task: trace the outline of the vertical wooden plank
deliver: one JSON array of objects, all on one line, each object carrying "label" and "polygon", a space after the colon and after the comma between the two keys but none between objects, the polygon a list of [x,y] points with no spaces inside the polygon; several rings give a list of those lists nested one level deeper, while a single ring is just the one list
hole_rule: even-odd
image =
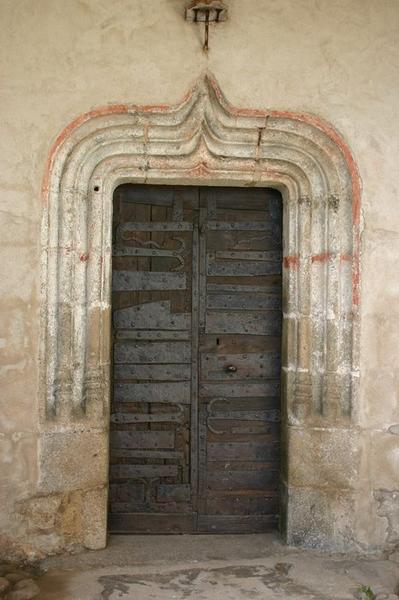
[{"label": "vertical wooden plank", "polygon": [[[120,187],[115,194],[116,207],[121,206],[121,211],[115,211],[114,227],[119,226],[119,235],[114,244],[114,269],[113,310],[119,310],[114,321],[115,356],[113,374],[115,392],[111,407],[110,483],[111,487],[109,525],[114,532],[182,533],[194,531],[197,519],[191,501],[190,480],[196,488],[197,475],[195,459],[191,475],[191,455],[195,457],[197,444],[196,431],[197,408],[191,411],[191,393],[198,399],[198,320],[195,326],[190,316],[192,300],[198,308],[198,284],[192,290],[191,271],[195,262],[194,283],[199,259],[191,257],[192,229],[190,221],[181,227],[185,203],[192,207],[192,188],[188,195],[186,189],[169,186],[128,186]],[[184,279],[184,285],[173,285],[175,278]],[[191,358],[193,352],[194,376],[191,382]],[[187,210],[187,220],[193,220],[193,210]],[[179,359],[180,371],[173,361]],[[169,496],[161,491],[169,490]],[[155,284],[147,285],[146,280]]]},{"label": "vertical wooden plank", "polygon": [[198,223],[194,223],[192,246],[192,357],[191,388],[191,423],[190,446],[191,450],[190,454],[191,460],[191,487],[193,506],[195,511],[197,504],[198,482],[198,389],[199,383],[198,379],[199,375],[199,236]]},{"label": "vertical wooden plank", "polygon": [[178,222],[184,221],[183,220],[183,194],[180,190],[176,190],[173,199],[172,220]]},{"label": "vertical wooden plank", "polygon": [[[202,344],[205,332],[206,304],[206,287],[207,283],[206,268],[206,234],[207,212],[207,188],[199,188],[199,290],[199,343]],[[198,409],[198,417],[199,421],[198,428],[198,455],[199,473],[198,496],[198,510],[200,514],[206,512],[206,485],[207,463],[207,425],[206,407],[199,396]]]},{"label": "vertical wooden plank", "polygon": [[204,188],[200,188],[200,198],[199,221],[199,325],[201,334],[205,332],[206,304],[206,291],[207,279],[206,270],[207,266],[206,253],[206,236],[207,210],[206,201],[207,197]]},{"label": "vertical wooden plank", "polygon": [[[262,532],[274,527],[278,516],[277,488],[279,478],[278,474],[279,422],[280,418],[279,393],[281,307],[281,210],[275,193],[269,195],[262,189],[209,188],[201,190],[200,283],[200,296],[209,305],[206,314],[200,313],[200,334],[199,437],[200,478],[198,528],[202,532]],[[210,293],[211,303],[208,303],[208,280],[212,287]],[[263,497],[271,495],[274,501],[265,502]],[[208,272],[203,274],[204,263],[208,263]],[[268,359],[273,348],[273,360]]]}]

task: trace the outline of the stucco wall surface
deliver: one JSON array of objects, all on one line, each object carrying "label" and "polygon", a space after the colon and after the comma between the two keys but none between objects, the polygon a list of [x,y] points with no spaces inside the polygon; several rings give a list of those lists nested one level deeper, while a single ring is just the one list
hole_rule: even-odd
[{"label": "stucco wall surface", "polygon": [[399,287],[397,271],[399,252],[398,154],[399,150],[399,5],[396,0],[228,0],[229,20],[211,29],[209,55],[202,53],[202,28],[185,22],[183,0],[69,0],[0,0],[1,127],[0,228],[0,546],[34,554],[56,550],[78,542],[83,520],[90,518],[90,499],[77,487],[67,492],[75,499],[69,503],[61,493],[37,499],[38,468],[39,376],[41,183],[49,150],[58,133],[78,115],[100,105],[131,102],[149,104],[178,102],[201,73],[208,70],[214,74],[227,98],[234,106],[278,109],[313,113],[332,123],[351,147],[362,179],[362,283],[361,294],[360,391],[353,418],[357,462],[351,506],[342,505],[337,519],[344,519],[347,511],[356,512],[354,536],[359,547],[373,549],[398,545],[399,483],[399,377]]}]

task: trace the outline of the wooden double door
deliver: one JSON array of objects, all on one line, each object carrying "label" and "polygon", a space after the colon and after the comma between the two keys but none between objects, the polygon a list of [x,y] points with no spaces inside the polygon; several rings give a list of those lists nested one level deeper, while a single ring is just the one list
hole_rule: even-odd
[{"label": "wooden double door", "polygon": [[122,185],[114,194],[113,285],[113,391],[111,407],[109,516],[109,531],[118,533],[263,532],[276,527],[278,516],[281,318],[281,197],[277,191],[257,188],[222,188]]}]

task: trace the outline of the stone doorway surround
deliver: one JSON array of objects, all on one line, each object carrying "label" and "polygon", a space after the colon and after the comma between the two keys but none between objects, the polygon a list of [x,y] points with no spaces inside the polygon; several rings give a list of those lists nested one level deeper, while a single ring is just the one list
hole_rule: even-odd
[{"label": "stone doorway surround", "polygon": [[60,550],[76,543],[94,549],[106,546],[107,514],[110,340],[111,236],[113,190],[123,182],[226,186],[260,186],[277,188],[283,195],[283,301],[282,402],[283,416],[282,499],[281,530],[287,543],[341,549],[355,545],[354,502],[359,460],[359,446],[354,419],[358,382],[358,316],[359,300],[360,180],[350,150],[333,127],[314,116],[283,111],[236,109],[226,101],[212,75],[204,75],[178,105],[139,106],[131,104],[111,105],[82,114],[59,135],[50,153],[43,185],[44,213],[43,221],[40,460],[39,487],[34,503],[44,502],[54,513],[54,541],[36,539],[49,550]]}]

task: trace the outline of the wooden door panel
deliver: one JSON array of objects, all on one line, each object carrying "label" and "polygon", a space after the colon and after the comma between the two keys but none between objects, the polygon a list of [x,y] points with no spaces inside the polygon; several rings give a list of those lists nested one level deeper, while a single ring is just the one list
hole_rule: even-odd
[{"label": "wooden door panel", "polygon": [[239,490],[273,490],[277,490],[278,472],[277,468],[272,470],[270,463],[261,463],[259,470],[249,469],[248,467],[253,466],[252,462],[247,465],[247,469],[243,466],[239,469],[230,468],[226,469],[223,463],[218,465],[218,468],[212,468],[212,464],[208,466],[209,470],[207,478],[208,486],[208,490],[230,490],[228,491]]},{"label": "wooden door panel", "polygon": [[113,395],[111,412],[109,522],[109,531],[142,533],[223,532],[260,532],[276,527],[278,513],[281,311],[281,205],[278,193],[252,188],[188,188],[165,186],[126,186],[116,190],[114,205],[113,281]]},{"label": "wooden door panel", "polygon": [[245,309],[247,311],[255,311],[260,309],[265,310],[281,310],[281,294],[275,294],[255,293],[251,290],[251,296],[247,293],[223,293],[223,290],[214,292],[208,290],[207,299],[207,306],[209,309],[218,310],[228,309],[235,310]]},{"label": "wooden door panel", "polygon": [[246,251],[255,252],[264,252],[269,250],[273,251],[278,243],[278,235],[271,225],[269,229],[261,232],[255,231],[246,231],[245,235],[240,231],[224,231],[208,230],[207,235],[207,247],[210,252],[228,252],[237,251],[242,252]]},{"label": "wooden door panel", "polygon": [[142,290],[187,290],[187,279],[185,273],[172,273],[141,271],[129,271],[114,271],[113,280],[113,289],[115,292],[119,291]]},{"label": "wooden door panel", "polygon": [[[279,379],[281,364],[280,353],[276,351],[271,352],[236,354],[220,354],[211,353],[202,355],[201,368],[202,377],[207,380],[222,380],[233,381],[243,379],[261,379],[274,377]],[[234,372],[226,372],[226,368],[233,363],[237,370]]]},{"label": "wooden door panel", "polygon": [[218,354],[231,353],[235,353],[239,354],[243,353],[260,352],[267,352],[275,350],[280,352],[281,338],[277,336],[241,335],[215,335],[207,334],[207,336],[202,336],[200,343],[200,352],[207,352],[215,351],[215,347],[218,346]]},{"label": "wooden door panel", "polygon": [[207,262],[207,274],[211,276],[228,276],[232,277],[241,276],[255,276],[279,274],[281,270],[281,253],[270,252],[267,259],[241,260],[237,256],[246,254],[244,253],[236,253],[237,257],[233,258],[225,259],[217,256],[217,253],[208,253]]},{"label": "wooden door panel", "polygon": [[202,247],[204,300],[203,305],[203,325],[200,338],[200,384],[199,388],[200,414],[203,421],[200,454],[202,458],[198,527],[201,532],[257,532],[276,527],[278,512],[280,392],[281,296],[281,207],[261,190],[242,190],[220,189],[216,192],[201,188],[202,233],[200,243]]},{"label": "wooden door panel", "polygon": [[167,301],[149,302],[118,310],[114,312],[114,327],[118,329],[153,330],[151,329],[162,330],[184,330],[188,331],[191,327],[191,315],[187,313],[175,314],[171,309],[171,303]]},{"label": "wooden door panel", "polygon": [[197,526],[198,532],[207,533],[226,533],[237,534],[260,533],[275,530],[278,524],[277,518],[275,514],[255,514],[243,516],[239,516],[235,514],[225,515],[212,515],[203,515],[199,517]]},{"label": "wooden door panel", "polygon": [[155,533],[174,534],[178,534],[197,531],[197,523],[196,514],[190,512],[186,514],[182,510],[179,515],[171,512],[162,513],[161,511],[157,512],[140,512],[110,512],[108,520],[109,528],[112,532],[121,533],[151,534]]},{"label": "wooden door panel", "polygon": [[135,403],[141,402],[146,403],[155,403],[190,404],[190,386],[189,382],[158,382],[154,383],[118,383],[114,385],[114,392],[113,396],[115,401],[118,402],[124,401],[131,402],[133,398]]},{"label": "wooden door panel", "polygon": [[166,364],[114,364],[114,370],[115,378],[121,380],[134,380],[132,379],[145,380],[150,379],[153,381],[166,381],[170,380],[175,381],[191,381],[191,365],[179,363],[175,364],[168,363]]},{"label": "wooden door panel", "polygon": [[110,436],[111,448],[116,449],[115,456],[119,457],[118,448],[163,448],[170,449],[174,448],[174,431],[153,431],[147,430],[143,431],[139,430],[129,431],[112,430]]},{"label": "wooden door panel", "polygon": [[275,397],[279,396],[280,388],[280,381],[276,379],[277,380],[271,380],[258,382],[248,381],[231,382],[203,383],[200,386],[201,397],[204,402],[209,402],[211,398],[232,398],[236,397],[240,398],[247,397],[258,397],[263,398],[269,396]]},{"label": "wooden door panel", "polygon": [[281,335],[281,320],[279,311],[271,311],[270,316],[263,313],[256,313],[253,311],[246,311],[245,309],[241,311],[206,311],[206,333],[248,334],[257,335],[261,334],[273,336],[277,336]]},{"label": "wooden door panel", "polygon": [[208,508],[211,514],[221,516],[226,514],[231,515],[244,515],[248,517],[248,515],[275,515],[278,510],[278,499],[277,495],[270,497],[263,492],[262,495],[253,495],[249,496],[245,495],[236,495],[219,497],[217,496],[210,496],[208,503]]},{"label": "wooden door panel", "polygon": [[[175,342],[170,341],[160,342],[151,338],[147,340],[141,338],[141,340],[133,343],[127,342],[118,342],[114,344],[114,364],[126,364],[131,365],[152,363],[159,364],[166,364],[187,363],[191,363],[191,344],[179,341]],[[169,339],[171,337],[166,333]]]},{"label": "wooden door panel", "polygon": [[255,462],[265,460],[266,457],[269,460],[277,460],[279,452],[278,443],[272,441],[264,443],[256,442],[231,442],[226,444],[222,442],[210,442],[208,445],[208,459],[210,462],[215,461],[229,460],[238,461],[248,461]]},{"label": "wooden door panel", "polygon": [[207,283],[213,291],[230,291],[235,292],[241,291],[255,293],[271,293],[275,292],[280,293],[281,285],[281,275],[256,276],[254,275],[249,277],[243,276],[236,276],[233,283],[231,276],[208,276]]},{"label": "wooden door panel", "polygon": [[197,410],[192,391],[193,340],[192,301],[193,216],[198,202],[198,191],[191,188],[180,189],[152,186],[123,186],[116,194],[114,208],[113,279],[113,392],[111,413],[109,530],[117,532],[174,532],[191,531],[196,524],[195,493],[191,474],[193,429]]}]

